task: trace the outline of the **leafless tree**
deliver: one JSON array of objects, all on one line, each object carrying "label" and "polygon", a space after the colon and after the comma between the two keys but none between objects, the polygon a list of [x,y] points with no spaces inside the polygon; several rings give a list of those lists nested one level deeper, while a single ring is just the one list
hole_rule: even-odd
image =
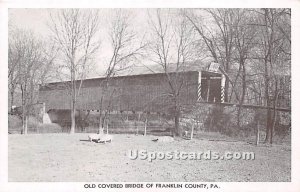
[{"label": "leafless tree", "polygon": [[[254,54],[254,59],[258,61],[259,68],[263,68],[262,74],[263,84],[262,88],[263,92],[263,104],[269,108],[267,108],[266,131],[266,135],[265,142],[272,143],[272,139],[274,130],[275,113],[279,91],[278,86],[279,76],[286,75],[290,70],[290,30],[288,27],[283,32],[283,26],[290,26],[289,10],[283,9],[254,9],[250,10],[254,13],[255,22],[251,25],[259,32],[257,36],[258,42]],[[273,107],[273,113],[271,112]]]},{"label": "leafless tree", "polygon": [[[90,10],[68,9],[64,9],[62,10],[57,10],[57,12],[53,14],[50,14],[51,18],[50,22],[49,27],[52,32],[52,36],[58,46],[60,51],[61,61],[61,65],[59,66],[61,74],[66,73],[70,82],[68,85],[68,89],[70,94],[71,100],[70,107],[71,105],[71,126],[70,133],[75,133],[75,122],[76,105],[78,96],[79,96],[82,83],[82,80],[86,78],[87,72],[90,65],[93,61],[94,56],[99,47],[100,43],[99,39],[97,37],[97,32],[99,28],[99,15],[98,11]],[[75,83],[79,81],[79,84]]]},{"label": "leafless tree", "polygon": [[11,113],[12,111],[12,106],[14,105],[15,93],[18,83],[18,66],[24,53],[24,49],[22,49],[22,45],[17,40],[18,37],[15,31],[10,31],[9,41],[8,50],[8,87],[10,95],[10,103]]},{"label": "leafless tree", "polygon": [[256,42],[257,30],[250,24],[254,22],[251,16],[251,12],[247,9],[233,9],[232,12],[234,20],[233,32],[234,44],[235,49],[233,54],[234,54],[235,59],[239,65],[239,67],[233,86],[234,90],[237,85],[237,81],[239,77],[241,80],[241,89],[238,101],[239,101],[239,106],[237,116],[237,125],[240,129],[240,117],[242,106],[244,102],[246,96],[247,86],[247,75],[248,75],[246,66],[250,56],[253,48],[257,45]]},{"label": "leafless tree", "polygon": [[[272,143],[273,141],[274,130],[277,114],[276,108],[279,105],[278,100],[279,96],[287,95],[290,90],[286,89],[290,86],[283,83],[291,83],[287,82],[282,83],[286,76],[290,76],[291,58],[291,27],[290,29],[291,22],[290,18],[291,14],[290,9],[253,9],[253,18],[255,18],[254,22],[252,26],[254,28],[258,31],[257,36],[258,42],[253,53],[254,56],[253,61],[257,62],[258,73],[261,77],[252,80],[257,82],[261,85],[258,92],[262,98],[261,103],[268,107],[267,111],[266,126],[266,135],[265,142]],[[262,82],[259,82],[261,78]]]},{"label": "leafless tree", "polygon": [[[182,93],[182,89],[184,85],[184,79],[179,73],[187,69],[187,64],[193,54],[192,48],[194,40],[193,37],[194,35],[193,30],[188,24],[186,18],[182,16],[181,12],[173,12],[169,8],[168,10],[162,9],[156,9],[153,18],[149,13],[149,23],[151,28],[153,41],[150,47],[154,57],[153,61],[161,66],[166,76],[167,81],[169,89],[168,93],[162,93],[169,97],[171,101],[171,108],[172,114],[174,118],[175,127],[174,134],[181,136],[182,133],[179,122],[181,113],[183,106],[180,100],[180,94]],[[171,75],[171,72],[175,73],[175,75]]]},{"label": "leafless tree", "polygon": [[[278,82],[277,76],[285,72],[289,71],[290,61],[290,47],[291,43],[290,32],[290,9],[204,9],[200,10],[191,10],[185,14],[206,45],[208,51],[213,59],[221,64],[221,69],[225,76],[231,87],[228,86],[224,88],[232,91],[227,93],[227,99],[224,101],[231,101],[234,93],[236,101],[243,105],[247,95],[251,93],[255,98],[259,98],[256,104],[263,104],[268,107],[267,118],[267,135],[266,140],[270,141],[273,134],[272,125],[274,125],[274,112],[275,110],[274,103],[278,97],[278,89],[276,89]],[[239,108],[237,125],[240,124],[239,119],[241,108]],[[270,110],[273,106],[273,118]],[[234,67],[238,63],[238,68]]]},{"label": "leafless tree", "polygon": [[[234,40],[234,15],[232,9],[203,9],[201,10],[186,12],[185,17],[191,22],[195,29],[202,39],[206,45],[207,49],[214,61],[221,65],[220,69],[226,77],[224,96],[225,103],[229,101],[229,86],[231,83],[232,87],[234,83],[231,76],[232,62],[233,58]],[[206,19],[210,24],[206,24],[203,20],[204,15],[197,12],[205,12],[203,13],[210,16]],[[236,89],[231,90],[235,92],[236,96],[238,95]]]},{"label": "leafless tree", "polygon": [[14,103],[14,94],[17,89],[21,90],[22,111],[23,133],[27,135],[27,119],[30,111],[30,106],[37,101],[37,95],[38,85],[42,83],[47,77],[49,73],[55,57],[54,51],[46,55],[46,48],[44,48],[48,46],[43,46],[44,42],[35,35],[32,31],[28,31],[16,28],[10,32],[9,39],[9,54],[8,58],[9,74],[9,88],[11,96],[11,107]]},{"label": "leafless tree", "polygon": [[[111,107],[112,102],[113,98],[120,95],[116,95],[116,90],[109,88],[110,81],[112,77],[125,70],[129,68],[138,61],[140,57],[144,55],[144,51],[147,45],[143,40],[143,36],[139,35],[133,30],[132,21],[132,15],[128,11],[119,9],[113,13],[109,19],[109,24],[108,33],[111,50],[111,54],[105,73],[105,81],[103,81],[99,87],[101,90],[101,94],[99,102],[100,108],[100,114],[99,131],[103,128],[103,124]],[[106,101],[105,107],[103,101]]]}]

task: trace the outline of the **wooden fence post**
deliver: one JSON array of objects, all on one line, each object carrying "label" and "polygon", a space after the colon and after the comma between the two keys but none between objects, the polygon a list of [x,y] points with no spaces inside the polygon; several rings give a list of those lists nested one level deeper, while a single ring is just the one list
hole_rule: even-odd
[{"label": "wooden fence post", "polygon": [[[137,113],[133,112],[134,116],[134,125],[136,129],[136,135],[138,135],[138,130],[139,132],[138,127],[136,120],[136,114]],[[138,122],[139,120],[139,114],[138,116]]]},{"label": "wooden fence post", "polygon": [[260,135],[260,127],[259,120],[257,117],[256,122],[256,145],[258,146],[259,145]]},{"label": "wooden fence post", "polygon": [[108,119],[106,119],[106,134],[108,134]]},{"label": "wooden fence post", "polygon": [[144,136],[146,136],[147,129],[148,115],[146,112],[146,117],[144,125]]},{"label": "wooden fence post", "polygon": [[194,122],[193,120],[192,125],[191,135],[190,139],[192,140],[193,139],[194,127]]}]

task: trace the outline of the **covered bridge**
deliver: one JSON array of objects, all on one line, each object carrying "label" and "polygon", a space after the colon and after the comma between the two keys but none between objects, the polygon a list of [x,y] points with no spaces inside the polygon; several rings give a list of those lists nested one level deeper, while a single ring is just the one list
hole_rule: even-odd
[{"label": "covered bridge", "polygon": [[[151,74],[147,74],[126,76],[120,76],[109,78],[107,89],[106,88],[106,78],[100,78],[86,79],[82,81],[76,81],[77,88],[81,87],[77,100],[76,109],[81,110],[104,110],[108,109],[112,111],[136,111],[159,112],[167,110],[173,102],[170,96],[171,91],[168,79],[166,73],[155,73]],[[180,85],[180,89],[179,100],[181,105],[187,106],[194,105],[197,101],[202,100],[213,102],[222,102],[222,84],[224,87],[225,77],[220,74],[206,71],[185,71],[187,72],[169,73],[170,81],[177,81]],[[45,103],[45,110],[48,111],[51,109],[70,109],[71,105],[70,85],[70,81],[66,81],[64,82],[58,82],[41,85],[39,89],[39,102]]]}]

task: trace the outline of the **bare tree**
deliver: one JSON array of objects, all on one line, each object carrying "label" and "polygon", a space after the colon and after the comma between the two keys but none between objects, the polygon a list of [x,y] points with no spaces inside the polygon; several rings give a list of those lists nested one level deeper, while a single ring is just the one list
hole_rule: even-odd
[{"label": "bare tree", "polygon": [[18,83],[19,78],[18,73],[18,66],[21,61],[21,59],[24,54],[24,49],[22,49],[22,46],[19,41],[17,33],[15,31],[11,31],[10,34],[9,38],[8,53],[8,87],[10,95],[10,109],[12,113],[13,107],[15,100],[15,93]]},{"label": "bare tree", "polygon": [[[131,67],[140,57],[144,55],[144,50],[147,45],[139,35],[134,31],[131,23],[132,17],[130,13],[125,10],[120,9],[115,11],[109,21],[109,27],[108,32],[109,40],[111,47],[111,56],[106,69],[105,74],[105,79],[99,87],[101,89],[101,94],[99,102],[100,108],[100,112],[99,131],[103,129],[103,125],[108,114],[112,103],[113,98],[116,97],[116,91],[112,89],[109,89],[110,80],[117,74]],[[106,108],[104,105],[104,101],[106,101]]]},{"label": "bare tree", "polygon": [[[68,88],[71,98],[70,109],[71,107],[71,128],[70,133],[75,133],[75,120],[76,106],[78,95],[79,97],[82,81],[86,77],[89,65],[93,62],[93,56],[94,56],[101,42],[96,38],[97,32],[99,28],[99,12],[91,10],[67,9],[62,10],[58,10],[55,14],[51,14],[51,20],[49,27],[53,33],[53,38],[59,47],[61,59],[60,72],[66,72],[69,80],[70,80],[70,84],[68,84]],[[79,85],[77,83],[79,79]]]},{"label": "bare tree", "polygon": [[[152,32],[152,36],[154,40],[151,45],[151,50],[155,59],[152,60],[160,66],[161,66],[166,76],[167,82],[169,88],[169,92],[161,94],[164,94],[171,99],[171,108],[172,114],[174,118],[175,127],[174,134],[181,136],[182,132],[179,123],[180,118],[183,107],[180,97],[182,93],[182,89],[184,85],[184,80],[180,73],[185,70],[187,66],[187,62],[190,61],[193,51],[192,52],[193,40],[193,30],[188,24],[187,19],[177,12],[172,14],[171,10],[165,10],[157,9],[154,17],[149,16],[149,22]],[[175,75],[171,75],[171,72],[175,73]]]},{"label": "bare tree", "polygon": [[[288,10],[282,9],[254,9],[253,12],[256,13],[256,20],[253,26],[255,26],[260,33],[259,33],[258,37],[260,42],[257,47],[259,51],[256,51],[256,59],[261,63],[263,63],[263,72],[262,74],[264,83],[263,88],[263,96],[264,105],[268,107],[267,111],[266,130],[266,135],[265,142],[272,143],[275,115],[276,101],[278,97],[278,89],[277,85],[278,77],[284,73],[289,73],[290,63],[290,38],[289,29],[286,29],[286,32],[283,32],[281,27],[284,25],[279,25],[279,21],[283,21],[289,23],[289,18],[281,18],[287,14],[283,14],[286,10],[288,14]],[[273,106],[273,114],[271,109]]]},{"label": "bare tree", "polygon": [[17,88],[21,91],[22,111],[23,133],[27,135],[27,118],[30,113],[30,109],[31,105],[37,101],[37,95],[38,85],[42,83],[45,79],[50,71],[55,55],[53,52],[48,55],[45,55],[45,46],[43,46],[44,42],[35,36],[34,32],[19,29],[15,29],[11,31],[9,38],[9,54],[8,58],[9,62],[8,64],[9,68],[9,87],[11,95],[11,107],[14,103],[14,94]]},{"label": "bare tree", "polygon": [[[221,69],[225,76],[231,87],[225,86],[225,98],[227,94],[227,101],[231,101],[233,93],[236,100],[241,106],[250,95],[255,96],[257,104],[263,104],[268,107],[267,114],[267,134],[266,141],[272,142],[273,128],[271,128],[274,124],[276,103],[274,103],[278,97],[277,80],[277,76],[289,71],[290,61],[290,47],[291,43],[290,34],[290,9],[207,9],[203,10],[193,10],[185,13],[186,16],[202,39],[206,45],[208,51],[213,59],[221,64]],[[240,123],[239,119],[241,108],[239,108],[237,125],[240,127]],[[273,118],[271,111],[273,106]],[[226,91],[231,89],[231,93]],[[235,67],[238,63],[238,68]],[[205,21],[209,22],[207,25]]]},{"label": "bare tree", "polygon": [[[224,98],[225,102],[229,102],[229,83],[233,88],[234,83],[232,80],[231,74],[233,56],[234,44],[234,15],[232,9],[205,9],[192,12],[186,12],[185,15],[192,24],[197,32],[200,36],[206,45],[208,51],[215,62],[220,63],[221,67],[220,68],[225,76],[226,78],[224,94]],[[203,12],[209,15],[209,24],[205,24],[203,21],[203,14],[197,14],[197,12]],[[236,96],[238,95],[236,89],[231,90],[235,92]]]},{"label": "bare tree", "polygon": [[240,76],[241,82],[241,89],[238,101],[239,101],[239,106],[237,116],[237,125],[240,129],[240,117],[242,106],[244,102],[246,96],[247,86],[247,69],[246,65],[248,61],[251,54],[252,49],[256,46],[256,29],[250,24],[254,22],[253,21],[250,10],[244,9],[234,9],[232,12],[234,19],[234,44],[235,50],[234,52],[235,58],[239,65],[239,69],[235,78],[235,82],[233,85],[233,90],[237,85],[237,81]]}]

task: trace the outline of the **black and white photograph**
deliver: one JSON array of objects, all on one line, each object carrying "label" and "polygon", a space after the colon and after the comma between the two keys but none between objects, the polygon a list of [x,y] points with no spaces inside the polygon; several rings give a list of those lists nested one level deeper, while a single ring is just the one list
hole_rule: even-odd
[{"label": "black and white photograph", "polygon": [[[143,188],[148,190],[171,189],[215,190],[222,191],[222,183],[258,183],[267,182],[289,184],[296,182],[292,176],[292,153],[299,148],[292,148],[292,136],[297,126],[292,126],[292,77],[292,55],[292,23],[293,7],[224,8],[220,7],[206,8],[163,7],[149,8],[91,8],[73,8],[24,8],[8,7],[7,12],[7,37],[0,37],[7,41],[7,66],[1,65],[1,70],[7,71],[6,98],[7,105],[2,107],[7,119],[7,183],[72,182],[82,182],[80,190],[130,188]],[[299,191],[299,183],[287,191]]]}]

